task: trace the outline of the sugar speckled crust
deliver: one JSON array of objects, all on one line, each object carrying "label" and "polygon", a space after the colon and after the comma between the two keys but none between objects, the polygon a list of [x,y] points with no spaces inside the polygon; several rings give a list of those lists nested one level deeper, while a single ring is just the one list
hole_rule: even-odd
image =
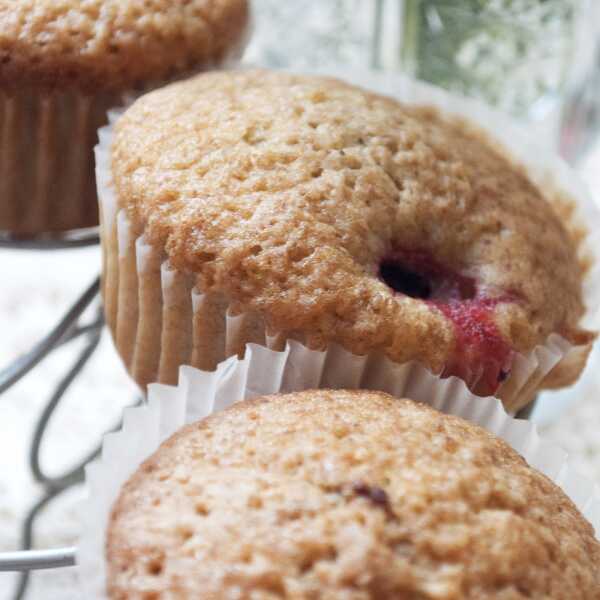
[{"label": "sugar speckled crust", "polygon": [[0,0],[0,83],[6,91],[12,86],[53,87],[71,86],[92,92],[99,90],[129,90],[136,86],[164,80],[200,67],[213,65],[229,53],[242,40],[248,19],[248,0]]},{"label": "sugar speckled crust", "polygon": [[600,545],[594,538],[592,528],[558,487],[535,470],[502,441],[462,419],[446,416],[422,405],[373,392],[323,390],[268,397],[244,403],[180,430],[143,464],[124,487],[112,513],[107,544],[109,597],[117,600],[168,599],[270,600],[275,598],[349,600],[527,600],[598,600],[600,596]]},{"label": "sugar speckled crust", "polygon": [[[259,311],[271,332],[301,333],[306,344],[319,348],[334,340],[355,353],[382,351],[395,361],[420,360],[436,373],[442,371],[456,348],[453,323],[433,305],[395,293],[377,277],[380,258],[399,247],[404,251],[424,251],[445,267],[473,279],[488,298],[515,300],[497,303],[492,312],[496,327],[514,350],[527,353],[554,331],[577,343],[586,344],[592,336],[580,330],[582,274],[574,243],[552,207],[519,167],[514,165],[477,129],[464,123],[447,120],[431,109],[410,107],[332,79],[259,71],[209,73],[147,95],[136,102],[117,123],[112,164],[118,203],[126,208],[137,231],[144,231],[149,242],[164,249],[174,267],[197,274],[200,289],[222,293],[237,311]],[[566,384],[564,372],[554,379]]]}]

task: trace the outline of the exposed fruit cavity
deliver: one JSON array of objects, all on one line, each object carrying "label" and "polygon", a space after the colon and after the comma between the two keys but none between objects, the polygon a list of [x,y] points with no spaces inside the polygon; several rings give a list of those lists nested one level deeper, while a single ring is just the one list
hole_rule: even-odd
[{"label": "exposed fruit cavity", "polygon": [[415,298],[434,301],[467,300],[476,297],[476,285],[473,279],[453,272],[437,263],[424,252],[412,251],[410,252],[396,252],[387,256],[381,261],[379,271],[381,279],[390,287],[399,293]]},{"label": "exposed fruit cavity", "polygon": [[446,377],[455,375],[466,381],[479,395],[493,394],[509,374],[514,352],[501,335],[493,319],[493,312],[498,304],[515,301],[509,294],[494,298],[487,296],[474,279],[455,272],[439,264],[426,252],[392,252],[380,262],[379,277],[397,293],[423,300],[441,312],[453,323],[456,342],[454,356],[447,364],[442,375]]}]

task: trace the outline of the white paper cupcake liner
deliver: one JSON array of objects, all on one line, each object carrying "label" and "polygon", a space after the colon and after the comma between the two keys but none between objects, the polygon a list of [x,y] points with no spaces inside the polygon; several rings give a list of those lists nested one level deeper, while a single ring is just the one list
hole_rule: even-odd
[{"label": "white paper cupcake liner", "polygon": [[[239,401],[262,395],[306,389],[321,377],[325,363],[344,365],[342,370],[330,371],[330,386],[354,388],[364,367],[356,357],[337,346],[323,352],[309,350],[299,343],[291,340],[283,351],[277,352],[259,345],[249,345],[244,359],[230,358],[220,364],[215,371],[207,372],[182,366],[177,387],[154,384],[149,387],[148,402],[144,406],[126,409],[122,429],[105,437],[100,460],[86,467],[88,498],[82,512],[84,518],[77,559],[86,600],[105,600],[106,567],[104,554],[106,534],[111,508],[122,486],[142,462],[155,451],[162,442],[184,425],[224,409]],[[542,472],[563,489],[593,526],[598,537],[600,530],[600,487],[580,476],[570,465],[566,453],[558,447],[541,439],[535,426],[528,422],[514,419],[506,414],[499,400],[489,397],[475,399],[461,380],[453,377],[441,381],[419,365],[398,365],[389,361],[381,361],[378,366],[378,388],[399,397],[406,397],[426,403],[445,413],[460,416],[483,427],[505,440],[535,468]]]},{"label": "white paper cupcake liner", "polygon": [[[120,114],[112,113],[109,126],[99,132],[100,143],[96,149],[97,178],[101,210],[104,268],[103,293],[107,321],[118,349],[131,375],[143,387],[152,382],[176,383],[178,366],[185,364],[209,370],[230,355],[242,353],[246,343],[259,343],[274,349],[282,349],[286,340],[267,331],[259,315],[242,313],[234,315],[224,301],[194,288],[195,280],[192,275],[173,271],[164,252],[147,244],[142,232],[135,231],[124,210],[119,211],[111,177],[110,151],[113,127]],[[491,133],[527,167],[532,178],[546,189],[556,190],[575,201],[572,220],[589,232],[580,245],[580,251],[594,267],[585,275],[584,298],[587,310],[581,324],[592,329],[598,327],[600,302],[600,213],[575,175],[562,160],[537,148],[507,119],[474,102],[458,98],[431,86],[398,76],[340,72],[335,74],[355,83],[395,97],[407,103],[435,106],[446,113],[465,116]],[[554,334],[527,355],[514,356],[511,374],[496,393],[510,412],[515,412],[531,401],[543,381],[557,365],[578,360],[590,350],[588,346],[574,346],[558,334]],[[321,380],[314,385],[327,386],[329,369],[338,368],[332,364],[325,367]],[[373,353],[365,359],[373,369],[382,355]],[[353,356],[351,360],[360,361],[366,357]],[[476,380],[466,382],[474,390]]]}]

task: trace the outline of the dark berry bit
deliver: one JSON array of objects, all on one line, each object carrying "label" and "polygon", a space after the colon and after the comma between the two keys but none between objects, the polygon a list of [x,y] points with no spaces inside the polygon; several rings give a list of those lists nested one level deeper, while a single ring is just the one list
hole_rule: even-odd
[{"label": "dark berry bit", "polygon": [[392,514],[388,496],[384,489],[377,486],[372,486],[364,482],[359,482],[352,484],[352,492],[359,496],[367,499],[376,506],[384,510],[388,513]]},{"label": "dark berry bit", "polygon": [[498,382],[501,383],[505,381],[508,377],[510,373],[510,371],[501,369],[498,375]]}]

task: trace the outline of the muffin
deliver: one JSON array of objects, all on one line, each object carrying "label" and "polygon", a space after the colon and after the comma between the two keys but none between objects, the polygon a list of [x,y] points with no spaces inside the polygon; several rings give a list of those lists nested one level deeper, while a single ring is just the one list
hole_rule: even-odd
[{"label": "muffin", "polygon": [[458,600],[547,598],[553,600],[600,599],[600,546],[589,523],[556,485],[531,467],[506,444],[475,425],[407,400],[398,400],[379,392],[322,390],[267,397],[241,403],[179,431],[158,449],[124,486],[112,512],[107,539],[107,586],[109,598],[245,598],[414,599]]},{"label": "muffin", "polygon": [[[355,354],[387,358],[401,365],[414,360],[441,376],[457,375],[479,395],[498,394],[512,410],[527,401],[538,387],[567,385],[577,379],[594,336],[581,328],[583,267],[578,260],[576,241],[558,216],[557,195],[544,195],[506,154],[474,126],[442,115],[430,108],[409,106],[332,79],[264,71],[206,73],[142,97],[120,117],[97,159],[108,168],[101,184],[100,199],[107,206],[103,288],[107,321],[126,365],[140,386],[155,381],[174,383],[181,363],[209,370],[226,357],[244,351],[245,343],[254,342],[280,350],[289,338],[319,350],[336,343]],[[526,381],[511,377],[514,364],[542,344],[557,333],[577,350],[550,372],[536,372]]]},{"label": "muffin", "polygon": [[156,86],[181,75],[221,62],[241,44],[248,17],[247,0],[86,0],[0,0],[0,138],[2,146],[0,157],[0,229],[16,235],[28,235],[98,225],[98,214],[93,165],[93,151],[97,129],[105,123],[108,109],[123,102],[125,95]]}]

